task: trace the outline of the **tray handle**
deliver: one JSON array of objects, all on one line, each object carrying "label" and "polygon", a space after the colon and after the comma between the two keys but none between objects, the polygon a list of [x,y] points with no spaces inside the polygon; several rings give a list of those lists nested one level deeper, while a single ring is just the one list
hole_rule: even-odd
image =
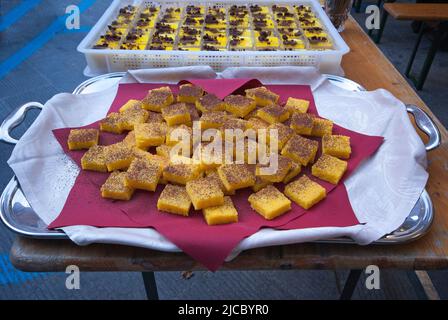
[{"label": "tray handle", "polygon": [[414,105],[410,104],[406,104],[407,113],[408,112],[412,114],[415,120],[417,127],[425,133],[429,138],[428,142],[425,146],[426,151],[430,151],[438,147],[441,143],[441,135],[439,129],[427,113],[418,107]]},{"label": "tray handle", "polygon": [[44,106],[38,102],[29,102],[19,107],[7,116],[2,123],[0,127],[0,141],[3,141],[7,143],[13,144],[17,144],[18,140],[14,138],[10,135],[11,130],[21,124],[25,118],[27,112],[32,109],[38,109],[42,110]]}]

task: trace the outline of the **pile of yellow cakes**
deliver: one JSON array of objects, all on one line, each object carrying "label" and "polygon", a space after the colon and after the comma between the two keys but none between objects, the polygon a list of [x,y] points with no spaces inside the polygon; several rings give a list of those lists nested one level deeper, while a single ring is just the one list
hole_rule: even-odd
[{"label": "pile of yellow cakes", "polygon": [[[165,184],[157,203],[158,210],[188,216],[192,204],[195,210],[202,210],[206,221],[209,225],[238,222],[238,213],[233,204],[231,196],[244,188],[251,188],[254,192],[247,198],[253,209],[269,221],[291,209],[291,200],[307,210],[326,197],[326,189],[304,174],[298,178],[303,166],[311,166],[312,175],[336,185],[347,170],[347,160],[351,155],[350,137],[333,134],[333,122],[307,113],[310,101],[289,97],[284,107],[278,104],[279,96],[263,86],[246,90],[245,95],[230,95],[221,100],[215,95],[206,93],[199,87],[189,84],[180,85],[179,93],[175,97],[169,87],[161,87],[149,91],[143,100],[130,100],[115,113],[110,113],[100,122],[99,129],[71,129],[67,143],[70,150],[88,149],[81,159],[82,169],[111,173],[100,192],[105,199],[130,200],[135,189],[154,192],[159,184]],[[275,131],[278,144],[276,171],[269,174],[261,169],[269,164],[251,161],[257,149],[249,149],[253,141],[259,147],[261,139],[244,138],[244,156],[241,162],[218,161],[205,157],[197,157],[199,161],[192,160],[211,143],[202,137],[193,139],[192,125],[198,126],[203,133],[206,128],[222,137],[222,143],[234,140],[235,136],[228,136],[228,129],[251,129],[259,134],[263,128],[267,134],[264,144],[271,147],[270,137]],[[128,133],[121,142],[105,146],[98,144],[100,131],[118,134]],[[190,153],[173,156],[173,148],[186,141]],[[172,137],[176,129],[180,129],[188,137],[180,142],[178,137]],[[322,144],[322,155],[315,161],[320,140]],[[285,183],[284,194],[274,184]],[[237,152],[235,148],[233,156],[238,157]]]},{"label": "pile of yellow cakes", "polygon": [[319,50],[332,49],[332,42],[330,36],[310,6],[300,5],[236,5],[224,5],[216,6],[192,5],[171,7],[152,4],[146,4],[140,8],[132,5],[121,8],[115,20],[110,23],[105,31],[93,46],[94,49],[154,50],[214,51],[244,51],[248,50],[265,51],[290,50]]}]

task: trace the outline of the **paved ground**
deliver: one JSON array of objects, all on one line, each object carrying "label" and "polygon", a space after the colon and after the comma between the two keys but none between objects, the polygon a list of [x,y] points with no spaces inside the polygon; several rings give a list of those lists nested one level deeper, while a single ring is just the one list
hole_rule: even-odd
[{"label": "paved ground", "polygon": [[[108,5],[107,1],[84,0],[68,1],[28,0],[0,0],[0,14],[4,17],[0,22],[0,120],[22,103],[34,100],[44,102],[57,93],[64,91],[69,92],[85,78],[82,73],[85,63],[82,55],[76,52],[76,47],[85,35],[88,28],[94,24]],[[167,299],[337,299],[348,271],[292,271],[260,272],[197,272],[190,280],[184,280],[179,272],[156,273],[160,297]],[[144,299],[145,293],[140,273],[81,273],[81,291],[70,291],[65,289],[65,273],[23,273],[13,268],[7,256],[14,236],[0,224],[0,299]],[[381,290],[366,290],[363,280],[359,282],[354,299],[418,299],[423,297],[422,290],[417,286],[414,273],[384,270],[381,274]],[[431,107],[444,124],[448,126],[448,109],[444,106],[448,97],[448,52],[439,52],[424,89],[420,93],[425,102]],[[380,47],[399,70],[403,70],[416,35],[411,32],[409,23],[390,20]],[[58,32],[54,34],[45,30],[64,12],[66,5],[75,3],[87,7],[81,16],[82,32]],[[0,191],[13,175],[6,162],[12,150],[11,146],[0,143]],[[448,272],[431,272],[430,275],[442,299],[448,299]],[[31,113],[23,125],[13,133],[18,137],[38,113]],[[365,15],[355,14],[358,20],[363,21]],[[421,53],[429,43],[426,38]],[[423,58],[421,54],[417,59],[420,64]],[[19,51],[27,45],[26,50]]]}]

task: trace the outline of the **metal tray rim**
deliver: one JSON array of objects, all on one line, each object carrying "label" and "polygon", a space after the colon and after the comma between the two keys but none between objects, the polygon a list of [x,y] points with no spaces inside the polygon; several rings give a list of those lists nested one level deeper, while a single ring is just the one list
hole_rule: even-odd
[{"label": "metal tray rim", "polygon": [[[16,233],[23,236],[41,239],[68,239],[68,236],[60,230],[47,230],[39,232],[34,232],[21,229],[17,226],[13,225],[6,217],[4,213],[10,211],[9,204],[20,187],[18,180],[14,175],[5,188],[0,197],[0,218],[7,228]],[[372,244],[388,245],[393,244],[401,244],[416,240],[426,234],[433,221],[433,216],[434,209],[429,195],[425,189],[415,205],[422,201],[425,209],[425,214],[419,224],[415,227],[413,231],[409,233],[401,235],[396,235],[400,228],[393,232],[373,242]],[[102,80],[114,78],[121,78],[126,72],[115,72],[88,79],[79,85],[73,92],[73,94],[80,94],[89,86]],[[346,89],[353,91],[365,91],[365,88],[353,81],[339,76],[325,74],[328,80],[335,84],[339,84],[344,85]],[[317,243],[328,243],[355,244],[355,242],[349,238],[337,238],[331,239],[313,241]]]}]

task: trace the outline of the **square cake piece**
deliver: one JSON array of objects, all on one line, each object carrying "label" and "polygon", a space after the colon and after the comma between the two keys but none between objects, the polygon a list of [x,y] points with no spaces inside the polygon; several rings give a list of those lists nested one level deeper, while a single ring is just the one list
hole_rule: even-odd
[{"label": "square cake piece", "polygon": [[294,136],[290,138],[281,151],[281,154],[288,157],[304,166],[308,165],[308,163],[313,162],[318,149],[318,142],[310,139],[304,138],[298,135],[294,135]]},{"label": "square cake piece", "polygon": [[198,178],[200,179],[191,180],[186,183],[186,189],[189,196],[193,204],[195,210],[203,209],[209,207],[221,205],[224,203],[224,195],[221,189],[218,184],[214,180],[206,178]]},{"label": "square cake piece", "polygon": [[242,118],[246,116],[251,111],[256,108],[256,104],[255,100],[239,95],[229,95],[223,100],[226,104],[226,111],[227,111],[233,114],[238,117]]},{"label": "square cake piece", "polygon": [[177,103],[162,108],[161,112],[164,119],[169,126],[173,126],[181,124],[186,124],[190,122],[191,122],[190,114],[188,109],[185,104],[186,103]]},{"label": "square cake piece", "polygon": [[97,129],[72,129],[69,134],[67,143],[68,143],[69,150],[75,150],[88,149],[93,146],[97,145],[99,140],[99,133]]},{"label": "square cake piece", "polygon": [[279,96],[265,87],[256,87],[258,88],[253,88],[245,90],[246,96],[252,99],[254,99],[257,105],[263,107],[278,103]]},{"label": "square cake piece", "polygon": [[312,174],[317,177],[321,179],[329,182],[333,184],[337,184],[340,180],[347,169],[348,163],[345,161],[337,158],[326,154],[322,154],[321,156],[312,167]]},{"label": "square cake piece", "polygon": [[184,85],[180,85],[178,94],[177,99],[178,102],[193,103],[195,103],[199,98],[203,96],[203,90],[201,87],[195,86],[191,84],[182,84]]},{"label": "square cake piece", "polygon": [[219,129],[223,124],[228,117],[228,114],[224,111],[208,111],[206,112],[205,112],[201,115],[200,120],[201,129],[204,130],[208,129],[213,128]]},{"label": "square cake piece", "polygon": [[246,164],[224,164],[217,169],[218,174],[226,189],[226,190],[231,191],[247,187],[252,187],[255,183],[255,170],[250,166]]},{"label": "square cake piece", "polygon": [[309,105],[310,102],[308,100],[300,99],[289,97],[285,105],[285,109],[289,111],[292,114],[294,112],[306,113],[308,111]]},{"label": "square cake piece", "polygon": [[189,181],[199,178],[201,174],[200,166],[196,164],[180,163],[173,163],[175,164],[170,164],[164,168],[163,173],[163,179],[168,182],[171,182],[177,184],[185,185]]},{"label": "square cake piece", "polygon": [[148,113],[148,117],[146,121],[148,123],[160,123],[164,122],[164,120],[162,114],[157,112],[147,111]]},{"label": "square cake piece", "polygon": [[126,111],[129,110],[141,109],[142,107],[141,101],[140,100],[130,99],[123,105],[119,108],[119,112],[121,113]]},{"label": "square cake piece", "polygon": [[283,214],[291,209],[291,201],[282,193],[278,189],[271,185],[269,185],[257,192],[250,195],[248,199],[250,204],[253,209],[267,220],[271,220]]},{"label": "square cake piece", "polygon": [[129,131],[134,130],[134,126],[137,124],[144,123],[146,122],[149,116],[148,111],[145,110],[139,107],[139,108],[132,109],[132,108],[126,110],[121,113],[121,127],[123,130],[127,130]]},{"label": "square cake piece", "polygon": [[315,117],[313,120],[313,127],[311,135],[314,136],[318,137],[322,137],[325,135],[332,135],[333,123],[331,120],[320,118]]},{"label": "square cake piece", "polygon": [[224,203],[222,205],[205,208],[203,210],[204,219],[205,219],[208,225],[216,225],[223,224],[234,223],[238,222],[238,213],[232,202],[231,197],[225,195],[224,199]]},{"label": "square cake piece", "polygon": [[106,198],[117,200],[123,200],[127,201],[130,200],[133,194],[134,190],[126,185],[126,172],[122,172],[114,171],[109,176],[105,183],[101,187],[101,197]]},{"label": "square cake piece", "polygon": [[224,111],[226,107],[226,103],[213,94],[206,94],[196,101],[195,105],[198,110],[204,113],[206,112],[213,111]]},{"label": "square cake piece", "polygon": [[132,162],[127,171],[127,177],[126,182],[128,187],[150,191],[155,191],[160,177],[162,173],[161,167],[157,164],[151,163],[148,159],[140,158],[135,158]]},{"label": "square cake piece", "polygon": [[284,192],[286,196],[292,200],[304,209],[308,209],[319,202],[326,197],[326,190],[322,186],[308,178],[305,174],[297,180],[286,185]]},{"label": "square cake piece", "polygon": [[124,130],[122,126],[122,118],[121,114],[113,112],[107,115],[106,118],[102,119],[99,124],[100,128],[101,131],[114,133],[119,134],[121,134]]},{"label": "square cake piece", "polygon": [[[289,139],[294,135],[294,130],[282,123],[275,123],[268,126],[267,137],[267,143],[271,144],[271,140],[274,136],[274,134],[270,131],[274,129],[277,133],[277,150],[280,151],[284,146]],[[272,142],[275,143],[275,141]]]},{"label": "square cake piece", "polygon": [[85,153],[81,159],[81,166],[83,170],[87,170],[103,172],[107,172],[106,160],[105,155],[105,148],[106,147],[97,145],[92,147]]},{"label": "square cake piece", "polygon": [[143,108],[151,111],[160,112],[162,108],[170,105],[174,101],[174,97],[170,88],[167,86],[159,88],[150,90],[147,95],[142,101],[142,106]]},{"label": "square cake piece", "polygon": [[258,176],[256,176],[256,180],[254,185],[252,186],[252,190],[255,192],[257,192],[267,186],[272,184],[273,183],[266,180],[265,180]]},{"label": "square cake piece", "polygon": [[292,165],[293,161],[289,158],[285,156],[278,155],[276,169],[273,163],[271,170],[274,170],[274,172],[267,174],[262,172],[263,167],[266,171],[270,166],[271,164],[264,165],[258,164],[256,168],[256,175],[262,179],[274,183],[282,182],[288,173]]},{"label": "square cake piece", "polygon": [[140,148],[147,148],[153,146],[157,146],[163,144],[165,141],[167,129],[167,126],[162,123],[146,123],[142,124],[137,124],[135,127],[135,132],[136,146]]},{"label": "square cake piece", "polygon": [[301,113],[295,112],[294,114],[293,112],[290,122],[290,126],[297,134],[304,135],[311,135],[313,128],[313,122],[314,124],[313,118],[315,118],[311,115],[306,113]]},{"label": "square cake piece", "polygon": [[258,117],[265,121],[270,123],[271,124],[286,121],[289,117],[290,115],[288,111],[282,107],[277,105],[270,105],[263,108],[260,108],[257,113],[257,117]]},{"label": "square cake piece", "polygon": [[185,186],[182,186],[167,184],[163,191],[161,193],[158,200],[157,205],[158,210],[180,215],[184,216],[188,216],[191,205],[191,201],[186,191]]},{"label": "square cake piece", "polygon": [[217,171],[214,170],[212,171],[207,172],[206,178],[213,180],[219,185],[225,196],[226,195],[233,195],[235,194],[235,190],[227,190],[219,176],[217,172]]},{"label": "square cake piece", "polygon": [[123,142],[119,142],[105,147],[105,160],[107,168],[109,172],[122,169],[127,169],[131,163],[135,156],[134,153],[134,148]]},{"label": "square cake piece", "polygon": [[322,149],[323,153],[342,159],[349,159],[351,154],[350,137],[341,135],[324,135],[322,139]]},{"label": "square cake piece", "polygon": [[300,163],[295,163],[297,162],[292,161],[290,170],[288,172],[284,178],[282,182],[286,184],[288,183],[294,178],[301,172],[301,167]]}]

